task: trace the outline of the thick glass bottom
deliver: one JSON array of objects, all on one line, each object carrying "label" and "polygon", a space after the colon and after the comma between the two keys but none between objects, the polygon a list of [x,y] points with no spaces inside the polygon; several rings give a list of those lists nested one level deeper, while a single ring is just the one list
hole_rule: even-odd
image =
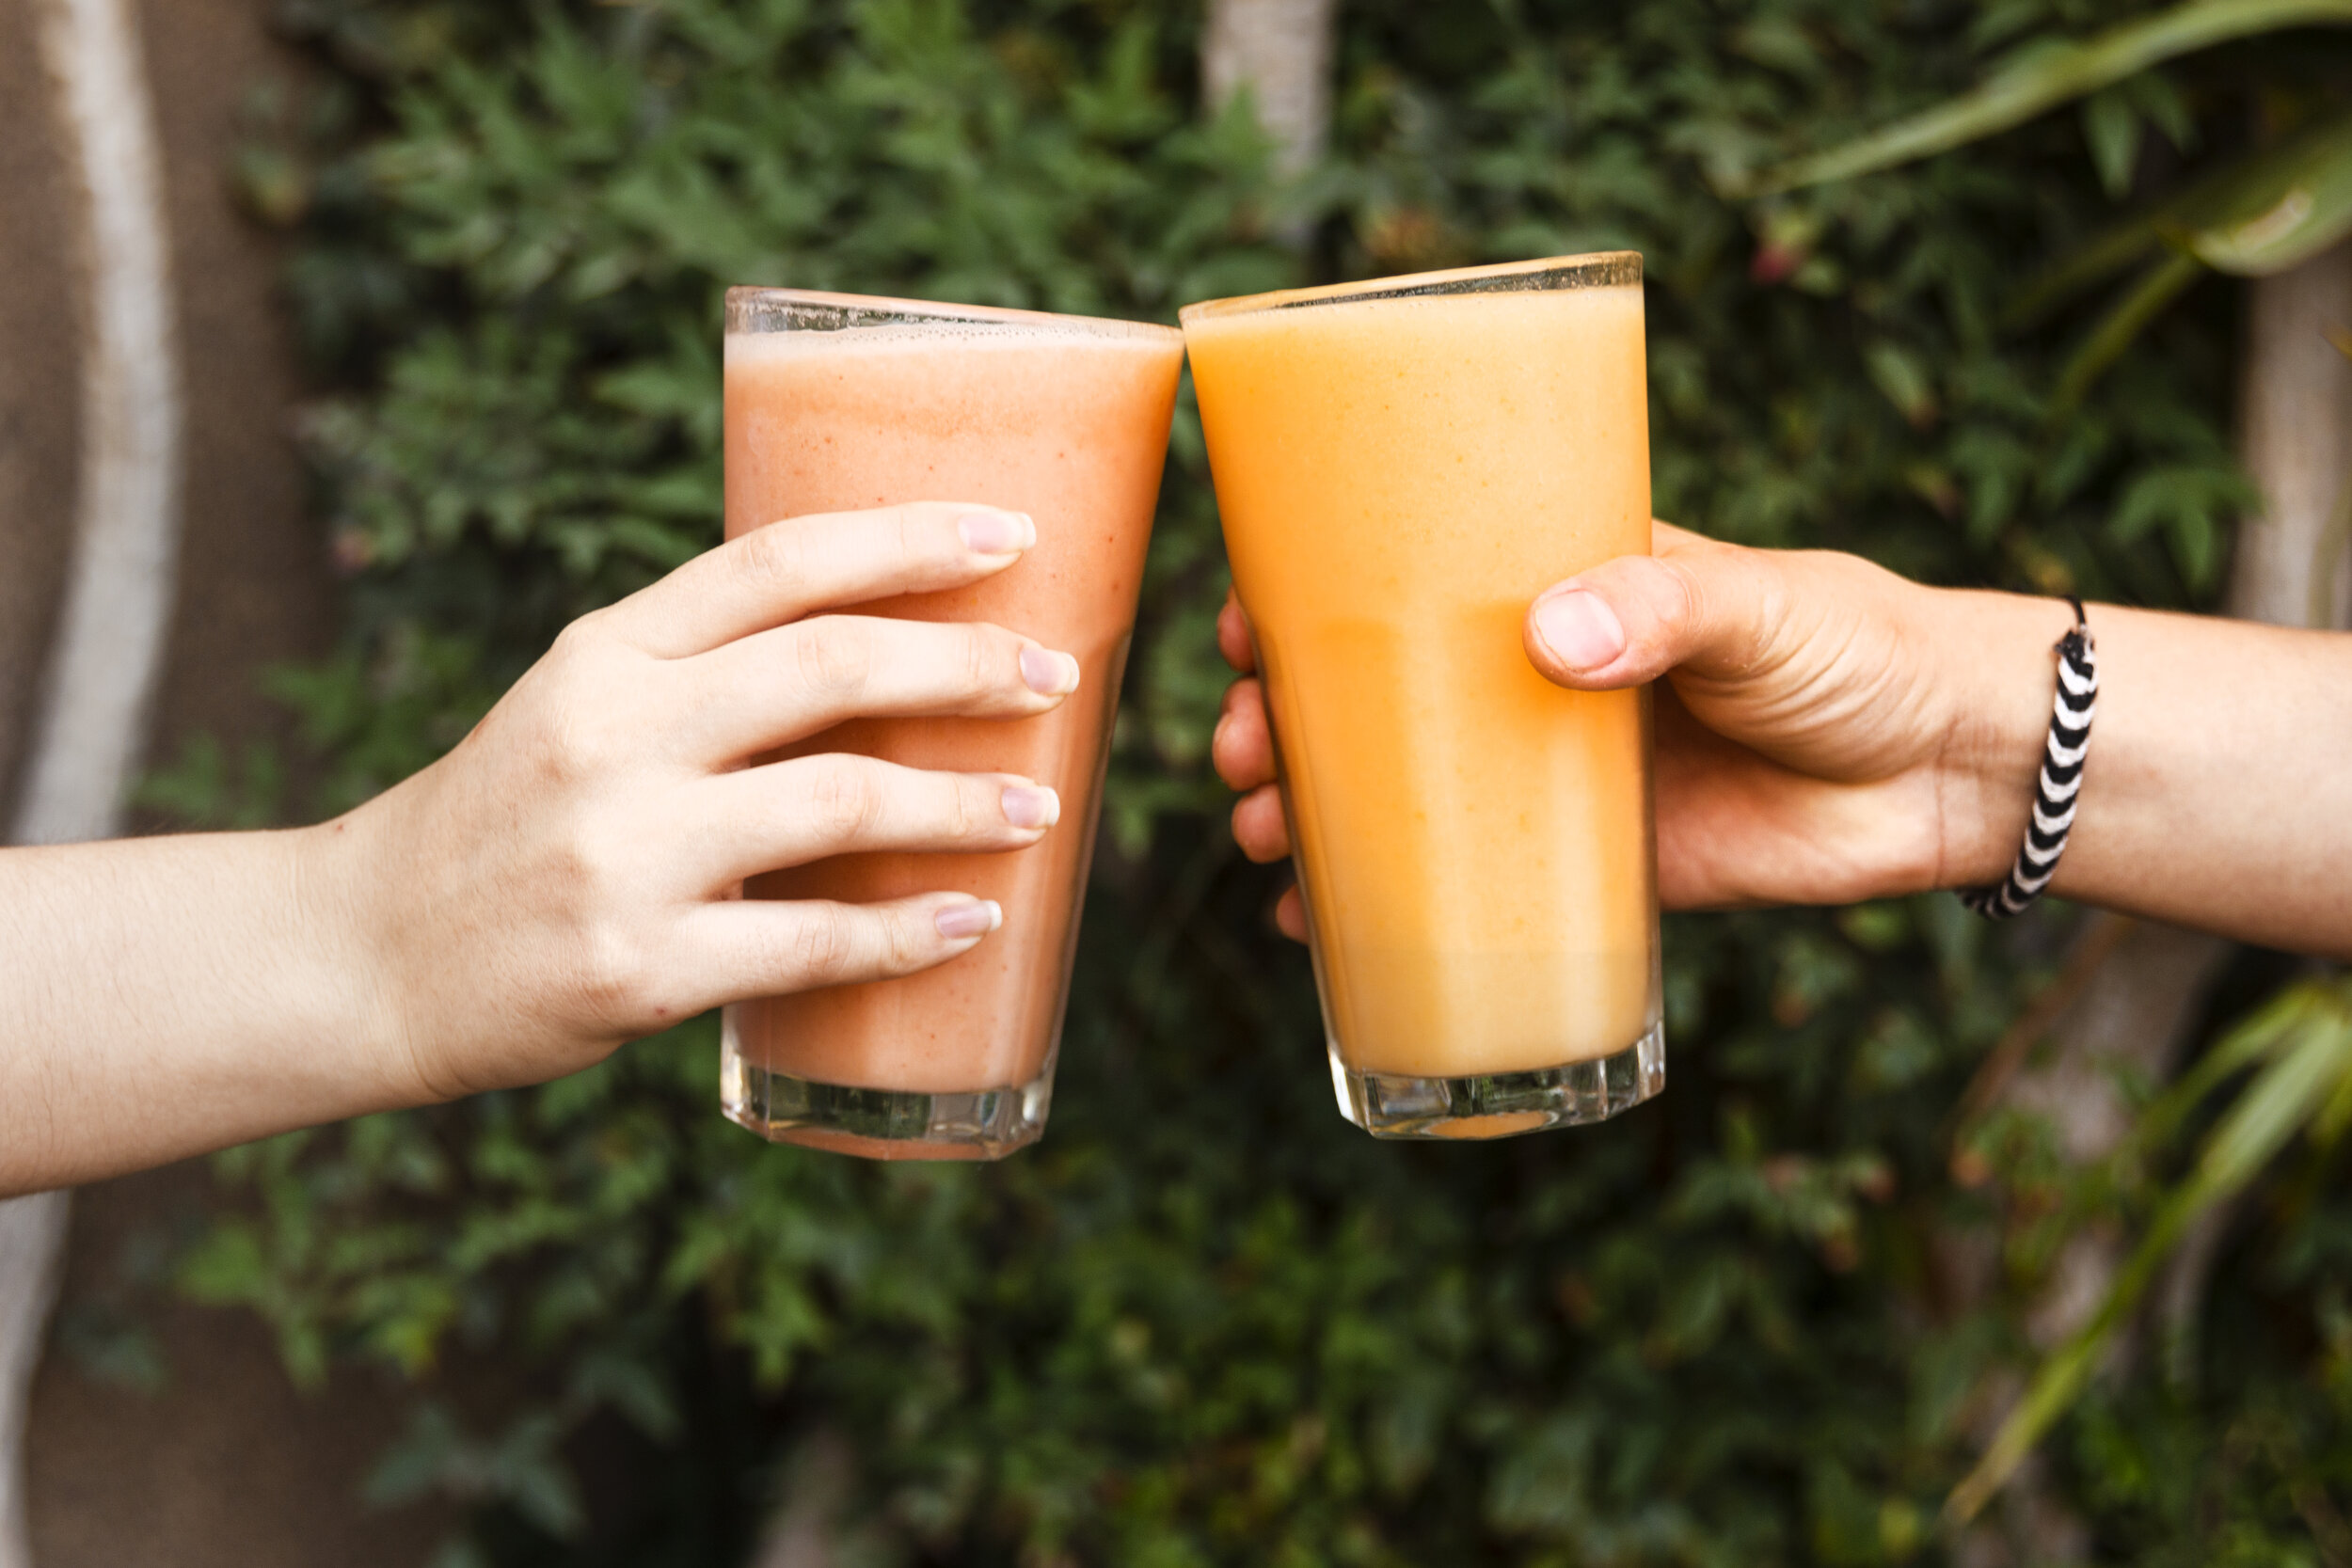
[{"label": "thick glass bottom", "polygon": [[728,1040],[722,1051],[722,1101],[725,1116],[768,1140],[881,1160],[996,1160],[1041,1137],[1050,1107],[1054,1065],[1051,1057],[1035,1079],[1025,1085],[954,1093],[890,1091],[814,1083],[745,1061]]},{"label": "thick glass bottom", "polygon": [[1601,1121],[1661,1093],[1665,1079],[1662,1021],[1626,1049],[1613,1054],[1548,1069],[1491,1075],[1448,1078],[1359,1072],[1343,1064],[1335,1040],[1328,1056],[1341,1115],[1376,1138],[1481,1140]]}]

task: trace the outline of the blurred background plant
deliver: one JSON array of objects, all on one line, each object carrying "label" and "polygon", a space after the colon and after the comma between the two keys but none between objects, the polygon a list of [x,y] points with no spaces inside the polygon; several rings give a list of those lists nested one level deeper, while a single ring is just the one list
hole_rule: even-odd
[{"label": "blurred background plant", "polygon": [[[2260,496],[2257,527],[2241,543],[2231,611],[2323,627],[2341,625],[2343,560],[2352,530],[2352,465],[2328,458],[2352,444],[2352,404],[2335,384],[2288,415],[2297,436],[2281,453],[2262,426],[2277,403],[2296,400],[2312,364],[2334,372],[2325,343],[2351,356],[2352,114],[2340,82],[2263,72],[2246,78],[2257,96],[2251,146],[2217,160],[2043,267],[2002,313],[2012,332],[2042,323],[2082,292],[2135,265],[2145,265],[2084,336],[2056,377],[2049,416],[2061,423],[2152,321],[2207,272],[2255,279],[2293,278],[2301,288],[2277,284],[2245,350],[2243,422]],[[2036,1338],[2054,1342],[1945,1509],[1946,1522],[1963,1527],[2026,1465],[2034,1446],[2080,1397],[2163,1270],[2173,1273],[2169,1373],[2177,1386],[2193,1378],[2196,1301],[2234,1204],[2289,1139],[2307,1129],[2324,1155],[2352,1115],[2352,1044],[2342,981],[2296,984],[2210,1051],[2103,1156],[2124,1165],[2161,1148],[2207,1093],[2253,1063],[2267,1062],[2211,1132],[2175,1188],[2156,1201],[2128,1256],[2111,1242],[2067,1281],[2077,1305]],[[2352,24],[2345,0],[2191,0],[2115,24],[2082,42],[2036,40],[1970,91],[1846,144],[1756,176],[1719,171],[1719,188],[1770,196],[1877,172],[1996,135],[2059,105],[2080,101],[2083,137],[2108,197],[2131,196],[2150,132],[2160,131],[2177,155],[2198,151],[2199,128],[2178,84],[2157,68],[2205,49],[2318,24]],[[2078,942],[2074,968],[2111,962],[2121,924],[2110,919]],[[2341,1553],[2349,1537],[2328,1518],[2308,1518],[2324,1552]],[[1972,1091],[2013,1066],[1997,1048]],[[1996,12],[1979,30],[1993,38],[2011,24]],[[2136,498],[2175,482],[2148,474]],[[1981,1113],[1989,1094],[1971,1092],[1963,1112]],[[2006,1045],[2026,1045],[2032,1035],[2013,1025]],[[1961,1161],[1988,1164],[1963,1138]]]},{"label": "blurred background plant", "polygon": [[[733,1563],[821,1541],[832,1560],[916,1564],[2020,1562],[2073,1555],[2144,1562],[2352,1562],[2352,1309],[2344,1293],[2352,1216],[2335,1164],[2346,1000],[2314,978],[2233,1034],[2221,1027],[2301,969],[2274,954],[2217,954],[2180,1006],[2190,1069],[2100,1078],[2141,1130],[2087,1160],[2011,1078],[2029,1078],[2119,930],[2057,908],[1994,931],[1943,896],[1845,910],[1675,918],[1667,933],[1674,1090],[1617,1125],[1487,1147],[1376,1147],[1333,1115],[1307,964],[1268,931],[1272,879],[1231,852],[1204,749],[1224,679],[1208,629],[1225,580],[1196,420],[1180,410],[1048,1141],[998,1168],[882,1168],[759,1144],[715,1115],[715,1033],[701,1021],[559,1085],[277,1140],[220,1160],[243,1201],[184,1257],[185,1290],[265,1315],[299,1376],[357,1357],[413,1378],[415,1419],[376,1475],[384,1500],[437,1491],[473,1507],[447,1563]],[[254,97],[240,197],[293,242],[288,293],[322,388],[306,423],[327,546],[349,578],[343,654],[275,678],[307,739],[300,756],[193,749],[150,783],[150,804],[196,823],[315,816],[365,798],[450,746],[569,616],[635,587],[712,540],[718,513],[717,321],[725,284],[772,282],[1168,319],[1185,300],[1300,281],[1626,245],[1646,257],[1659,512],[1745,543],[1848,547],[1923,578],[2209,609],[2221,594],[2234,518],[2261,504],[2233,451],[2235,301],[2197,290],[2115,337],[2106,375],[2085,374],[2074,319],[2022,311],[2020,283],[2055,255],[2124,256],[2117,212],[2186,213],[2187,145],[2260,161],[2352,84],[2341,35],[2254,32],[2187,62],[2104,80],[2083,122],[2015,116],[1988,142],[1769,198],[1759,172],[1866,134],[1987,77],[1987,53],[2127,19],[2078,0],[1927,4],[1353,0],[1338,12],[1327,146],[1301,166],[1260,133],[1248,91],[1204,111],[1198,12],[1130,0],[683,0],[503,7],[448,0],[294,0],[283,20],[318,69]],[[2028,1392],[2072,1242],[2123,1222],[2160,1243],[2200,1214],[2223,1216],[2163,1376],[2117,1345],[2153,1265],[2131,1261]],[[1985,1452],[2020,1452],[2048,1427],[2035,1513],[1940,1538],[1938,1510]]]},{"label": "blurred background plant", "polygon": [[[2340,81],[2326,72],[2302,80],[2266,71],[2249,81],[2257,125],[2250,145],[2168,184],[2160,197],[2054,261],[2009,304],[2002,320],[2012,328],[2038,325],[2083,291],[2139,263],[2146,267],[2106,309],[2059,373],[2052,410],[2067,414],[2143,326],[2209,270],[2241,277],[2273,277],[2322,254],[2352,231],[2352,118]],[[1840,147],[1774,168],[1759,179],[1726,170],[1717,181],[1727,192],[1779,193],[1875,172],[2003,133],[2052,108],[2079,101],[2084,141],[2108,198],[2131,196],[2150,135],[2161,135],[2176,157],[2201,152],[2201,130],[2181,84],[2161,66],[2237,40],[2322,24],[2352,25],[2352,0],[2190,0],[2187,4],[2128,20],[2077,44],[2044,39],[2015,50],[1998,71],[1969,92]],[[2017,14],[1995,9],[1977,30],[1981,40],[1995,40],[2018,25]]]}]

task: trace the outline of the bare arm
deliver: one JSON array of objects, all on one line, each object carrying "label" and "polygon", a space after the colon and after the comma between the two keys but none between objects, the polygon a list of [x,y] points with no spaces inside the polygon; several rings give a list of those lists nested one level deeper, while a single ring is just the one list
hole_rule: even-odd
[{"label": "bare arm", "polygon": [[1013,850],[1040,841],[1058,815],[1053,791],[1010,775],[946,775],[830,754],[744,767],[748,760],[854,716],[934,714],[1018,719],[1050,710],[1075,684],[1076,662],[1008,630],[822,613],[831,607],[970,582],[1013,565],[1035,535],[1027,519],[976,507],[929,505],[780,522],[712,552],[633,597],[576,624],[452,755],[360,809],[315,829],[0,851],[0,1195],[77,1182],[325,1120],[554,1078],[722,1001],[914,972],[972,948],[1002,917],[993,907],[949,889],[873,906],[738,899],[746,875],[854,849]]},{"label": "bare arm", "polygon": [[[1657,756],[1661,896],[1673,908],[1836,902],[1993,883],[2005,872],[2025,833],[2055,684],[2054,644],[2072,618],[2058,601],[1919,587],[1849,555],[1744,550],[1659,524],[1654,556],[1618,559],[1548,590],[1529,611],[1527,656],[1549,677],[1576,689],[1614,689],[1662,677]],[[2058,895],[2289,949],[2352,957],[2352,637],[2094,605],[2102,686],[2077,817],[2052,890]],[[1215,751],[1221,774],[1244,793],[1233,822],[1244,849],[1262,861],[1288,854],[1260,693],[1248,678],[1231,693]],[[1245,672],[1251,662],[1247,627],[1235,605],[1219,628],[1222,646]],[[1303,932],[1294,899],[1279,913],[1288,930]]]},{"label": "bare arm", "polygon": [[315,831],[188,836],[0,852],[0,1193],[58,1185],[312,1121],[403,1102],[404,1067],[389,1049],[393,1027],[369,994],[372,961],[350,917],[342,879],[353,832],[347,820]]},{"label": "bare arm", "polygon": [[[2090,610],[2103,676],[2080,808],[2052,889],[2057,895],[2280,949],[2352,958],[2352,636],[2101,605]],[[1939,885],[1997,881],[2023,836],[2048,714],[2052,606],[2007,594],[1948,594],[1947,610],[1979,710],[1989,717],[1961,763],[1981,796],[1967,860]]]}]

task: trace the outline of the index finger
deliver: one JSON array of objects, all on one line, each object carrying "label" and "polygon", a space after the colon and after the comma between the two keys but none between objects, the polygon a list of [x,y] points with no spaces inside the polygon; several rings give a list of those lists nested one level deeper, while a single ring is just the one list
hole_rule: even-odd
[{"label": "index finger", "polygon": [[629,644],[660,657],[688,657],[824,610],[961,586],[1010,566],[1036,540],[1036,527],[1027,515],[977,503],[924,501],[861,511],[807,515],[760,526],[697,557],[604,612],[605,626]]},{"label": "index finger", "polygon": [[1240,605],[1236,591],[1229,587],[1227,598],[1218,617],[1216,630],[1219,650],[1230,665],[1240,673],[1248,674],[1255,672],[1257,663],[1252,634],[1246,613]]}]

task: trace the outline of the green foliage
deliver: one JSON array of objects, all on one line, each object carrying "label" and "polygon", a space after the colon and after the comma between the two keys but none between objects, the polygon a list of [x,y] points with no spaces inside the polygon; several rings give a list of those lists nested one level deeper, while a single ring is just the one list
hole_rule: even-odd
[{"label": "green foliage", "polygon": [[[1759,179],[1735,169],[1718,176],[1725,190],[1772,193],[1872,173],[2011,130],[2058,104],[2080,98],[2085,143],[2108,198],[2127,196],[2142,158],[2145,129],[2159,127],[2177,152],[2193,150],[2200,140],[2189,108],[2171,80],[2154,68],[2164,62],[2235,41],[2317,25],[2352,26],[2348,0],[2188,0],[2079,41],[2049,40],[2018,51],[1993,75],[1966,93],[1840,147],[1793,162]],[[2352,117],[2340,110],[2341,83],[2328,83],[2297,110],[2318,121],[2224,166],[2063,258],[2008,313],[2026,320],[2071,291],[2153,254],[2158,256],[2092,329],[2061,373],[2053,411],[2071,415],[2088,388],[2154,317],[2201,277],[2202,268],[2248,277],[2280,272],[2320,253],[2352,231]]]},{"label": "green foliage", "polygon": [[[2042,1361],[2021,1401],[1947,1503],[1947,1519],[1963,1525],[1975,1517],[2081,1393],[2152,1281],[2197,1223],[2253,1181],[2285,1140],[2310,1120],[2322,1143],[2333,1143],[2352,1097],[2352,1035],[2330,990],[2316,985],[2288,993],[2217,1046],[2185,1086],[2201,1094],[2211,1077],[2263,1053],[2281,1053],[2215,1131],[2191,1175],[2162,1203],[2088,1323]],[[2284,271],[2352,234],[2352,119],[2325,94],[2316,124],[2209,174],[2061,260],[2008,314],[2024,321],[2085,281],[2157,254],[2073,354],[2057,382],[2052,413],[2069,417],[2093,383],[2205,269],[2251,277]],[[2013,128],[2056,103],[2082,97],[2084,134],[2103,186],[2111,198],[2127,195],[2141,153],[2143,123],[2160,123],[2177,150],[2198,141],[2185,103],[2155,64],[2233,40],[2319,24],[2352,24],[2352,7],[2336,0],[2190,0],[2082,40],[2026,50],[1974,90],[1836,150],[1800,161],[1756,187],[1774,190],[1873,172]],[[2222,477],[2152,467],[2131,482],[2111,526],[2125,542],[2164,522],[2191,583],[2209,583],[2217,561],[2211,517],[2216,501],[2260,502]],[[2311,626],[2328,626],[2339,531],[2331,519],[2310,563]],[[2160,1105],[2137,1132],[2143,1145],[2178,1117]],[[1872,362],[1891,398],[1910,381]],[[2196,1095],[2174,1094],[2173,1107],[2194,1103]],[[2352,508],[2352,484],[2338,510]]]},{"label": "green foliage", "polygon": [[[1956,1188],[1940,1148],[1947,1110],[2063,936],[2062,911],[1992,935],[1948,900],[1670,921],[1667,986],[1676,1083],[1663,1101],[1594,1131],[1470,1148],[1375,1146],[1332,1114],[1307,965],[1265,927],[1273,883],[1232,852],[1202,754],[1222,681],[1207,629],[1224,581],[1196,418],[1179,414],[1049,1138],[1000,1167],[882,1167],[760,1144],[716,1116],[713,1031],[703,1020],[557,1085],[282,1139],[223,1159],[245,1201],[184,1262],[190,1290],[264,1313],[304,1376],[352,1356],[415,1378],[420,1414],[377,1479],[385,1500],[435,1490],[479,1506],[467,1561],[732,1563],[812,1444],[847,1443],[859,1550],[900,1563],[1870,1563],[1932,1559],[1935,1509],[1972,1459],[1982,1380],[2010,1365],[2070,1200],[2016,1128],[2013,1182]],[[309,94],[258,99],[246,204],[297,230],[290,297],[335,392],[309,421],[337,558],[352,572],[347,654],[285,678],[335,808],[429,760],[578,610],[629,590],[716,534],[718,296],[729,282],[775,282],[1167,318],[1186,299],[1316,277],[1626,245],[1647,257],[1659,510],[1729,538],[1856,548],[1916,575],[2185,605],[2208,589],[2241,489],[2226,450],[2227,309],[2170,312],[2063,423],[2047,417],[2059,345],[1993,330],[2031,260],[2095,230],[2096,179],[2067,141],[2036,135],[1744,213],[1708,182],[1961,87],[2018,16],[1833,0],[1759,3],[1729,26],[1710,0],[1346,8],[1334,157],[1280,189],[1247,120],[1195,112],[1197,14],[1119,0],[696,0],[502,8],[427,0],[305,0],[293,22],[326,69]],[[2058,1484],[2122,1551],[2282,1560],[2343,1474],[2352,1332],[2340,1288],[2352,1212],[2316,1178],[2250,1221],[2212,1309],[2290,1323],[2290,1332],[2208,1335],[2204,1382],[2108,1391],[2064,1433]],[[227,759],[193,752],[155,797],[192,814],[247,809]],[[1945,1254],[1983,1244],[2003,1259],[1989,1293],[1959,1288]],[[2218,1465],[2254,1479],[2210,1509],[2176,1499]],[[1267,241],[1294,220],[1314,235],[1304,255]],[[2201,134],[2233,104],[2191,101]]]},{"label": "green foliage", "polygon": [[2185,0],[2166,9],[2122,23],[2078,43],[2047,40],[2015,52],[1994,75],[1966,93],[1851,144],[1794,163],[1759,181],[1734,180],[1735,187],[1772,191],[1854,177],[1945,151],[2014,127],[2057,105],[2086,97],[2085,131],[2102,182],[2112,197],[2127,185],[2143,115],[2168,128],[2177,147],[2194,139],[2186,112],[2163,79],[2147,73],[2166,61],[2247,37],[2307,26],[2352,24],[2352,5],[2344,0]]},{"label": "green foliage", "polygon": [[2145,1232],[2092,1318],[2040,1367],[2025,1396],[1947,1504],[1947,1513],[1962,1521],[1974,1516],[2081,1392],[2150,1283],[2192,1226],[2246,1190],[2291,1138],[2307,1128],[2323,1152],[2332,1148],[2352,1121],[2352,985],[2311,982],[2290,990],[2220,1041],[2166,1099],[2153,1107],[2136,1130],[2134,1155],[2158,1144],[2222,1077],[2253,1064],[2264,1069],[2211,1131],[2187,1176],[2156,1203]]}]

